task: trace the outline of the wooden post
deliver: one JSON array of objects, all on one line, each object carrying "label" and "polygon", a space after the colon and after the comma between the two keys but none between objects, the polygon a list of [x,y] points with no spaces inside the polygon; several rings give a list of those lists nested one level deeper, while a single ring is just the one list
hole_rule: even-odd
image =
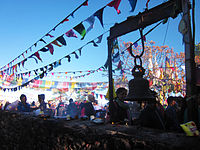
[{"label": "wooden post", "polygon": [[189,9],[190,4],[189,0],[182,0],[182,1],[183,19],[182,17],[182,19],[186,25],[187,32],[184,34],[183,35],[183,40],[185,44],[185,61],[186,79],[186,95],[188,98],[188,121],[195,121],[197,124],[198,120],[198,112],[197,103],[196,99],[190,97],[193,96],[196,94],[196,87],[195,82],[196,84],[195,77],[195,70],[194,49],[194,45],[192,37],[191,27],[190,12],[190,7]]},{"label": "wooden post", "polygon": [[113,110],[114,112],[113,107],[113,86],[112,71],[112,47],[113,39],[112,39],[109,37],[107,38],[108,42],[108,58],[107,62],[108,60],[107,64],[108,62],[108,66],[109,82],[109,105],[110,119],[112,122]]}]

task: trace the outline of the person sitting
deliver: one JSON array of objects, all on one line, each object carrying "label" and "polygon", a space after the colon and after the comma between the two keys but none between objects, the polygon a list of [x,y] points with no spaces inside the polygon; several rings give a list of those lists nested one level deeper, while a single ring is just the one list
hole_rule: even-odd
[{"label": "person sitting", "polygon": [[22,102],[19,102],[17,107],[17,111],[22,112],[30,112],[31,111],[30,106],[31,105],[26,102],[27,100],[26,95],[22,94],[21,93],[20,100]]},{"label": "person sitting", "polygon": [[124,100],[127,95],[127,89],[123,88],[125,87],[121,87],[117,89],[116,92],[117,97],[113,100],[113,105],[111,102],[111,104],[113,108],[112,112],[110,112],[110,121],[116,123],[124,124],[127,119],[128,121],[128,114],[129,106],[128,104],[124,102]]},{"label": "person sitting", "polygon": [[179,130],[180,127],[179,126],[177,115],[177,111],[176,106],[177,104],[174,98],[175,97],[169,96],[171,97],[168,97],[167,101],[168,105],[165,111],[165,117],[166,125],[166,129],[171,130],[175,130],[175,131]]}]

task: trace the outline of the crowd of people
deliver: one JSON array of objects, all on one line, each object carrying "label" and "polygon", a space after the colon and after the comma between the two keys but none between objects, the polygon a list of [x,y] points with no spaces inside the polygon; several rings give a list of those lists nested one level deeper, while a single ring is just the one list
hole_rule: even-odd
[{"label": "crowd of people", "polygon": [[[38,95],[38,102],[33,101],[31,104],[27,103],[27,97],[23,93],[20,97],[20,101],[16,104],[14,108],[9,108],[11,104],[7,103],[0,105],[0,109],[5,110],[14,110],[18,112],[33,112],[39,115],[41,114],[46,115],[53,117],[65,117],[68,119],[83,119],[100,118],[109,123],[116,124],[124,124],[137,125],[164,130],[181,131],[180,124],[189,121],[187,117],[187,99],[182,97],[173,97],[171,96],[167,98],[168,105],[165,107],[161,105],[156,92],[151,93],[155,95],[155,101],[147,101],[143,102],[133,101],[125,101],[127,94],[127,89],[122,87],[121,87],[116,90],[116,95],[115,99],[104,106],[98,105],[98,102],[93,95],[88,95],[87,100],[81,101],[73,100],[71,97],[66,104],[61,99],[57,105],[56,105],[53,100],[49,100],[46,104],[45,99],[45,95],[43,94]],[[197,98],[200,103],[199,96],[195,98]]]},{"label": "crowd of people", "polygon": [[[124,100],[126,99],[127,93],[127,89],[123,88],[118,88],[116,91],[117,96],[110,105],[111,106],[112,106],[111,112],[112,110],[111,118],[112,119],[110,119],[112,123],[123,124],[128,123],[134,125],[138,125],[153,128],[164,130],[176,131],[177,132],[182,132],[182,129],[180,125],[189,121],[193,121],[188,119],[187,114],[187,104],[188,98],[186,97],[178,97],[168,96],[167,101],[168,105],[166,106],[161,105],[160,101],[155,91],[150,91],[153,93],[151,94],[155,96],[155,99],[150,101],[140,101],[142,102],[135,101],[126,103]],[[198,104],[198,113],[199,118],[198,120],[200,121],[200,94],[199,94],[194,97],[196,100]],[[198,127],[200,124],[200,122],[197,122],[196,122]]]},{"label": "crowd of people", "polygon": [[51,117],[59,117],[63,118],[65,117],[71,119],[77,119],[81,118],[88,119],[92,116],[94,116],[94,118],[106,118],[106,111],[108,110],[106,105],[102,106],[98,105],[98,102],[93,95],[88,95],[87,100],[81,101],[74,101],[71,97],[68,101],[59,100],[59,101],[56,105],[56,102],[52,100],[45,101],[45,95],[43,94],[39,94],[38,96],[38,100],[35,102],[34,100],[30,105],[27,101],[27,98],[25,94],[21,94],[20,99],[20,101],[16,101],[12,103],[6,102],[3,106],[3,103],[1,103],[1,107],[0,108],[1,110],[5,110],[16,111],[22,113],[32,113],[38,115],[47,115]]}]

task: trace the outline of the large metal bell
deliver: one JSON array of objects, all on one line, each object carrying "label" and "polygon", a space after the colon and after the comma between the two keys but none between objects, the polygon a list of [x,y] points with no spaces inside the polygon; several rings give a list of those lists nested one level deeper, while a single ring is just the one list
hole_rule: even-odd
[{"label": "large metal bell", "polygon": [[129,92],[126,98],[124,98],[128,101],[154,101],[155,99],[155,95],[154,97],[150,89],[149,88],[149,82],[148,80],[143,78],[143,77],[145,70],[142,66],[137,65],[137,66],[134,67],[132,71],[132,74],[134,77],[135,78],[130,80],[128,86],[129,84]]}]

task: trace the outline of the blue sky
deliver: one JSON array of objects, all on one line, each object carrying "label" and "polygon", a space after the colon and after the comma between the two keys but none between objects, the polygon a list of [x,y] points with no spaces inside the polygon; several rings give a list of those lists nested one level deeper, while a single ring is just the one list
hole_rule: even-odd
[{"label": "blue sky", "polygon": [[[57,1],[51,0],[36,0],[32,1],[22,0],[8,0],[6,1],[1,1],[0,10],[0,16],[1,20],[0,27],[0,53],[1,51],[0,67],[2,67],[25,51],[48,32],[57,24],[68,15],[85,0],[61,0]],[[44,62],[36,64],[34,60],[30,60],[26,62],[25,67],[21,72],[26,72],[30,70],[36,69],[49,64],[65,56],[78,49],[90,41],[94,39],[103,33],[109,30],[115,23],[124,21],[129,16],[136,15],[140,12],[143,12],[146,7],[145,5],[147,0],[138,0],[135,11],[131,13],[131,9],[128,0],[122,0],[119,8],[122,13],[118,15],[114,8],[108,7],[104,8],[103,17],[104,27],[103,29],[98,19],[95,20],[94,28],[86,36],[84,40],[79,40],[81,39],[80,35],[76,32],[78,39],[65,37],[68,46],[63,46],[62,48],[54,46],[54,55],[47,53],[41,53],[41,57]],[[82,55],[77,59],[72,56],[71,63],[67,62],[67,58],[62,60],[62,65],[55,69],[54,72],[61,71],[65,72],[74,71],[94,70],[104,65],[107,58],[107,38],[109,33],[104,34],[102,43],[97,47],[92,46],[92,44],[85,46],[82,50]],[[178,25],[181,19],[180,15],[175,19],[170,19],[169,25],[165,42],[164,39],[167,28],[167,24],[161,25],[155,30],[147,36],[146,35],[147,40],[151,40],[155,41],[156,45],[160,46],[164,44],[179,52],[184,50],[184,46],[182,42],[182,36],[178,31]],[[50,33],[56,37],[57,37],[63,34],[78,24],[86,19],[98,10],[110,2],[112,0],[88,0],[88,6],[83,6],[74,13],[74,18],[68,17],[69,21],[64,23],[57,27],[55,31]],[[90,81],[95,82],[104,81],[108,81],[108,78],[104,76],[99,72],[76,80],[81,82]],[[200,6],[199,1],[196,1],[196,44],[200,39],[199,15],[198,11]],[[135,31],[121,37],[121,39],[127,42],[131,41],[133,42],[139,38],[139,31]],[[150,0],[149,5],[149,9],[164,2],[164,0],[155,0],[157,1]],[[44,43],[40,42],[33,50],[31,53],[30,51],[24,56],[29,56],[44,46]],[[147,31],[153,26],[149,26],[143,30]],[[47,43],[53,40],[46,38]],[[69,79],[65,79],[65,81],[69,81]]]}]

